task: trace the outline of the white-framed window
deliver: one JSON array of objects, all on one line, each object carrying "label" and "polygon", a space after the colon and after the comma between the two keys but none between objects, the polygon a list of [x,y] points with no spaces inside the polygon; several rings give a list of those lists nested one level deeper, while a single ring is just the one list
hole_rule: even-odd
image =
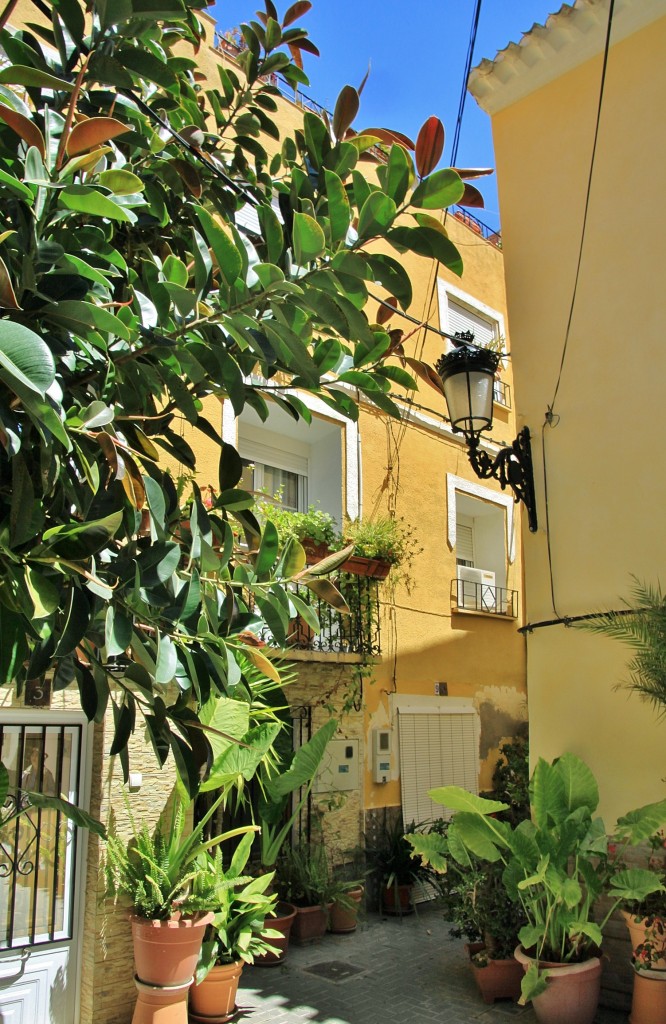
[{"label": "white-framed window", "polygon": [[270,498],[281,492],[281,505],[301,512],[311,505],[330,513],[341,527],[344,514],[351,519],[357,518],[361,511],[360,442],[357,425],[331,413],[330,409],[313,396],[298,395],[314,413],[310,425],[303,420],[295,421],[281,409],[271,409],[268,419],[264,423],[252,408],[248,406],[237,419],[229,402],[224,403],[222,432],[224,440],[235,445],[244,463],[243,485],[245,489],[262,492]]},{"label": "white-framed window", "polygon": [[514,501],[507,495],[500,494],[480,484],[448,474],[447,481],[448,523],[448,542],[456,557],[456,604],[461,610],[508,614],[507,571],[508,563],[514,560],[515,543],[514,536]]},{"label": "white-framed window", "polygon": [[484,348],[493,345],[505,337],[505,326],[503,314],[453,285],[438,279],[438,292],[441,329],[450,335],[470,331],[474,334],[474,344]]}]

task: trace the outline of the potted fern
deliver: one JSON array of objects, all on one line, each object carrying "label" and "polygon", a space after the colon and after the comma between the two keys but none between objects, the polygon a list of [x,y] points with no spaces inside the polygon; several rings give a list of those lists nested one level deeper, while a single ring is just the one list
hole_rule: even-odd
[{"label": "potted fern", "polygon": [[145,823],[138,830],[129,811],[133,834],[127,843],[111,829],[106,841],[105,869],[108,895],[130,904],[135,963],[137,978],[146,985],[162,987],[187,986],[192,981],[206,927],[213,919],[212,911],[216,903],[216,879],[200,855],[225,840],[249,831],[257,831],[256,826],[245,826],[204,841],[202,830],[220,802],[221,798],[215,802],[196,828],[188,828],[186,809],[180,801],[175,805],[168,828],[159,821],[152,833]]}]

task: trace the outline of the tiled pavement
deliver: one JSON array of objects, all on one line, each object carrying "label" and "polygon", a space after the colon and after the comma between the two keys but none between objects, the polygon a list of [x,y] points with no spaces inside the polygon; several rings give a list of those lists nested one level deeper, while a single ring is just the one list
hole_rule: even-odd
[{"label": "tiled pavement", "polygon": [[[514,1017],[517,1024],[535,1024],[534,1011],[503,1000],[490,1007],[481,1001],[465,956],[462,942],[450,939],[447,925],[437,908],[427,908],[401,920],[368,913],[354,935],[328,936],[309,947],[291,947],[284,964],[273,968],[245,967],[238,995],[238,1013],[233,1019],[241,1024],[403,1024],[468,1024],[509,1024]],[[601,1008],[594,1024],[626,1024],[626,1014]]]}]

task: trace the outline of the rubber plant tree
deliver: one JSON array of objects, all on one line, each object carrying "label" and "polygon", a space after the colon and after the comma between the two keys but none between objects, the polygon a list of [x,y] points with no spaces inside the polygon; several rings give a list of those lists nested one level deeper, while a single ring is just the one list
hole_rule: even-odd
[{"label": "rubber plant tree", "polygon": [[[255,20],[241,26],[243,45],[234,69],[221,62],[217,81],[201,81],[196,60],[204,33],[198,15],[206,0],[34,0],[34,21],[12,28],[12,1],[0,12],[0,44],[7,59],[0,72],[0,625],[0,683],[21,689],[26,681],[50,673],[55,690],[76,686],[87,717],[101,722],[110,707],[116,720],[112,749],[128,771],[127,742],[138,722],[146,727],[161,765],[171,754],[191,792],[212,751],[198,712],[211,696],[243,697],[242,655],[272,679],[279,675],[257,638],[265,624],[280,643],[295,609],[317,626],[312,611],[284,588],[295,577],[344,611],[344,601],[317,569],[307,569],[300,544],[279,548],[276,528],[257,524],[251,495],[239,488],[242,460],[203,413],[207,396],[228,399],[237,415],[249,405],[264,419],[272,406],[305,420],[311,415],[293,389],[309,392],[353,420],[359,415],[351,389],[388,416],[400,416],[390,388],[414,389],[418,378],[441,390],[435,371],[403,351],[400,331],[386,328],[393,309],[409,307],[413,291],[399,255],[410,250],[461,274],[463,262],[436,215],[453,203],[479,204],[478,192],[453,169],[437,169],[445,137],[438,118],[428,119],[415,143],[389,129],[353,130],[360,92],[345,86],[329,122],[310,112],[270,159],[264,143],[278,140],[276,73],[291,87],[307,82],[300,55],[317,50],[297,22],[311,4],[298,1],[281,18],[270,0]],[[220,445],[219,491],[208,508],[196,483],[197,464],[184,424]],[[193,481],[185,512],[163,456],[177,460]],[[378,282],[391,299],[376,323],[366,311],[370,290]],[[258,227],[248,232],[237,215],[248,206],[256,211]],[[371,159],[372,180],[358,166]]]}]

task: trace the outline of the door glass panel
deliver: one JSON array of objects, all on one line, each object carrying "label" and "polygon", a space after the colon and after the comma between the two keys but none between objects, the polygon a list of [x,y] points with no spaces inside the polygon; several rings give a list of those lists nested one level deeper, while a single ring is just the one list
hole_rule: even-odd
[{"label": "door glass panel", "polygon": [[36,791],[77,803],[81,744],[81,725],[0,724],[0,758],[9,772],[9,789],[4,806],[5,816],[19,808],[23,811],[0,830],[0,950],[68,939],[72,936],[73,883],[76,848],[76,827],[55,809],[30,807],[30,793]]}]

